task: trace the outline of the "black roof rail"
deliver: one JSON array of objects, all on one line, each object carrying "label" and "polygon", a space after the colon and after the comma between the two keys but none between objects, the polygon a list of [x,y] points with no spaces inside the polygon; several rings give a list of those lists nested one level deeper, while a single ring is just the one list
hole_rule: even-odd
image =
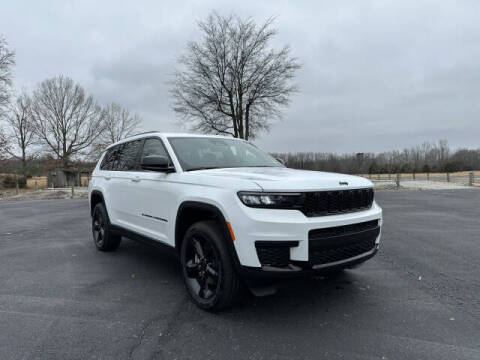
[{"label": "black roof rail", "polygon": [[140,133],[139,133],[132,135],[129,136],[124,138],[125,139],[130,138],[136,136],[152,133],[157,133],[160,131],[156,130],[151,130],[153,131],[148,131]]}]

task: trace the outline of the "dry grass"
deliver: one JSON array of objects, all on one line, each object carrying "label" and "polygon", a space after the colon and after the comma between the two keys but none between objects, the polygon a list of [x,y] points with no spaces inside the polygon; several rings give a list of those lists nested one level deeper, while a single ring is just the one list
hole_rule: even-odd
[{"label": "dry grass", "polygon": [[[427,178],[428,176],[432,179],[447,179],[447,173],[415,173],[415,177],[420,177]],[[451,178],[460,177],[468,178],[470,173],[473,172],[475,178],[480,178],[480,172],[478,169],[477,171],[467,171],[455,172],[449,173]],[[395,179],[396,174],[360,174],[360,176],[373,179]],[[401,173],[400,176],[405,179],[413,179],[413,173]]]},{"label": "dry grass", "polygon": [[42,176],[40,177],[36,177],[28,178],[27,181],[27,185],[26,183],[27,188],[32,189],[39,189],[46,188],[47,186],[47,178],[46,176]]}]

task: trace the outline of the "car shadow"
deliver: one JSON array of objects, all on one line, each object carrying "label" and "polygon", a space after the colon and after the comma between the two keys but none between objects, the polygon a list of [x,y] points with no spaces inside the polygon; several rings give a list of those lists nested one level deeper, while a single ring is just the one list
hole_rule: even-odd
[{"label": "car shadow", "polygon": [[[260,313],[273,315],[277,312],[290,312],[293,308],[297,317],[303,313],[308,317],[316,307],[323,311],[327,309],[340,308],[354,302],[356,298],[362,294],[362,277],[353,270],[345,270],[338,273],[330,273],[312,278],[301,278],[282,282],[278,284],[278,290],[275,294],[263,297],[257,297],[245,291],[241,300],[231,308],[218,313],[219,316],[233,316],[240,314],[244,320],[249,316],[256,317]],[[168,248],[158,248],[138,243],[124,238],[121,246],[115,256],[121,257],[125,261],[139,265],[151,277],[158,278],[159,285],[166,280],[173,283],[180,288],[184,286],[178,257]]]},{"label": "car shadow", "polygon": [[362,286],[362,279],[356,274],[354,270],[347,270],[337,273],[326,274],[312,278],[300,278],[293,280],[283,282],[278,285],[278,290],[275,294],[263,297],[249,296],[244,297],[237,306],[226,312],[234,316],[239,313],[244,320],[250,317],[256,321],[263,317],[268,320],[278,314],[287,320],[290,314],[292,319],[300,319],[303,315],[306,318],[310,317],[315,312],[322,312],[336,311],[341,312],[356,302],[359,296],[363,295]]}]

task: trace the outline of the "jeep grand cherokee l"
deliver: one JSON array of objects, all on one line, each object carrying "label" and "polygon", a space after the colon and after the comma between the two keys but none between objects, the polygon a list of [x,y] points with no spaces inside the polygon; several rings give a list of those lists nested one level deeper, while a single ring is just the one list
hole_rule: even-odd
[{"label": "jeep grand cherokee l", "polygon": [[375,203],[372,182],[360,177],[330,173],[289,169],[280,162],[247,141],[219,136],[206,136],[150,132],[131,137],[111,145],[105,152],[94,169],[89,187],[89,195],[94,243],[100,252],[117,250],[122,236],[150,243],[166,245],[174,249],[179,256],[187,292],[199,307],[212,310],[226,307],[239,297],[241,286],[246,285],[254,289],[284,277],[305,276],[351,267],[372,257],[378,251],[382,221],[382,209]]}]

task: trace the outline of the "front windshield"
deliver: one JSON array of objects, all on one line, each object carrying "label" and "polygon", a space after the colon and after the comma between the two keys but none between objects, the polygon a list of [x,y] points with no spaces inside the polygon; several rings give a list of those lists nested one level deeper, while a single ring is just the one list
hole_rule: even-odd
[{"label": "front windshield", "polygon": [[171,137],[169,141],[182,167],[185,171],[220,168],[245,167],[281,167],[284,166],[268,154],[260,150],[251,144],[247,142],[239,140],[209,137]]}]

